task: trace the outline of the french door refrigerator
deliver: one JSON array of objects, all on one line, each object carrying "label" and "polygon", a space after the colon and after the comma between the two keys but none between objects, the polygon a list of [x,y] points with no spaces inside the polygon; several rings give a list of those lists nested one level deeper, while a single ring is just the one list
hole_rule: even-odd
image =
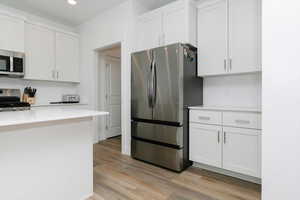
[{"label": "french door refrigerator", "polygon": [[171,45],[134,53],[132,54],[131,99],[131,156],[136,159],[150,163],[179,172],[183,170],[191,164],[189,160],[189,145],[188,120],[189,112],[188,107],[195,105],[202,105],[203,99],[203,82],[202,78],[197,77],[197,49],[189,45],[179,43]]}]

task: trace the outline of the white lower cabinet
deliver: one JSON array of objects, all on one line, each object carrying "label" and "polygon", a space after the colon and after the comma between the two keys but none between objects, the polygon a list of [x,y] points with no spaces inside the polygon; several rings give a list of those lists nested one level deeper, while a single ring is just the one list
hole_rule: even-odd
[{"label": "white lower cabinet", "polygon": [[[239,127],[239,123],[235,127],[227,126],[225,122],[229,121],[228,117],[232,118],[232,112],[225,112],[209,111],[222,116],[222,119],[218,125],[212,125],[204,124],[200,121],[190,121],[189,135],[189,144],[190,160],[195,162],[230,171],[237,173],[259,178],[261,177],[261,130],[249,128]],[[208,112],[206,111],[191,110],[190,115],[190,119],[193,119],[193,116],[198,115],[202,115]],[[253,117],[253,113],[246,113],[242,116],[244,120],[251,120]],[[259,116],[261,114],[255,114]]]},{"label": "white lower cabinet", "polygon": [[217,167],[222,167],[222,129],[220,126],[208,125],[195,124],[191,124],[190,127],[190,159],[197,162]]},{"label": "white lower cabinet", "polygon": [[260,158],[260,154],[261,134],[259,130],[244,129],[240,128],[223,127],[223,136],[224,140],[223,145],[223,167],[224,169],[244,174],[256,177],[260,177],[260,164],[261,166]]}]

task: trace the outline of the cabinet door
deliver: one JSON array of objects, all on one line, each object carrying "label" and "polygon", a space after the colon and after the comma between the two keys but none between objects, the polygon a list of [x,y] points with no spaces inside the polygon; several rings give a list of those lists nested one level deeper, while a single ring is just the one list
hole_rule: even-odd
[{"label": "cabinet door", "polygon": [[31,79],[44,80],[54,80],[55,78],[54,74],[55,62],[55,33],[49,29],[34,25],[30,24],[26,24],[26,32],[25,36],[26,40],[25,44],[26,52],[26,68],[25,72],[26,74],[25,78]]},{"label": "cabinet door", "polygon": [[224,141],[223,148],[223,168],[229,170],[240,173],[256,177],[260,177],[260,168],[261,162],[260,158],[261,150],[261,135],[260,131],[256,130],[236,128],[232,128],[224,127],[223,130],[223,143]]},{"label": "cabinet door", "polygon": [[229,0],[229,56],[231,60],[230,73],[239,73],[259,71],[261,70],[261,44],[260,40],[261,36],[261,0]]},{"label": "cabinet door", "polygon": [[151,13],[146,15],[148,16],[144,16],[138,19],[136,30],[137,37],[136,42],[136,49],[137,51],[149,49],[157,47],[161,45],[162,27],[162,14],[160,13],[154,13],[156,14]]},{"label": "cabinet door", "polygon": [[0,49],[13,51],[20,52],[24,52],[24,20],[18,19],[16,18],[3,15],[0,15],[0,25],[1,29],[0,34]]},{"label": "cabinet door", "polygon": [[163,45],[167,45],[177,43],[179,42],[184,43],[188,43],[188,32],[185,27],[186,21],[186,17],[185,13],[186,13],[184,6],[179,8],[170,10],[164,12],[163,17],[163,33],[162,37]]},{"label": "cabinet door", "polygon": [[57,79],[61,81],[78,82],[79,80],[79,39],[74,36],[62,33],[56,33],[56,61]]},{"label": "cabinet door", "polygon": [[226,24],[227,26],[226,17],[226,4],[225,0],[222,0],[215,4],[208,7],[199,9],[198,12],[198,76],[204,76],[222,74],[226,73],[227,46],[227,41]]},{"label": "cabinet door", "polygon": [[190,123],[190,160],[201,163],[217,167],[222,167],[222,132],[222,128],[218,126],[209,125],[205,125],[193,123]]}]

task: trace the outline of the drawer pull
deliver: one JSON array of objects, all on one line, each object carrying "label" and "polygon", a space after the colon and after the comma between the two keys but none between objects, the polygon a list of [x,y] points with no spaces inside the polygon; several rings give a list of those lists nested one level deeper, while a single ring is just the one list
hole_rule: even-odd
[{"label": "drawer pull", "polygon": [[234,121],[238,124],[250,124],[250,121],[248,120],[236,120]]},{"label": "drawer pull", "polygon": [[198,116],[198,119],[201,120],[210,120],[210,117],[202,116]]}]

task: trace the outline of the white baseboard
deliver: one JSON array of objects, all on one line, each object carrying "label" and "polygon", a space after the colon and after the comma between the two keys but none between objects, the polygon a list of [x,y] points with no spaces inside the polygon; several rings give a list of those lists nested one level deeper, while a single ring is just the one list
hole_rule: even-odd
[{"label": "white baseboard", "polygon": [[79,200],[87,200],[92,197],[94,196],[93,192],[92,194],[86,195],[82,198]]},{"label": "white baseboard", "polygon": [[214,172],[225,175],[233,177],[244,180],[250,182],[258,184],[261,184],[261,179],[256,177],[249,176],[237,173],[223,169],[215,167],[214,167],[207,165],[195,162],[193,162],[193,166],[199,168]]}]

